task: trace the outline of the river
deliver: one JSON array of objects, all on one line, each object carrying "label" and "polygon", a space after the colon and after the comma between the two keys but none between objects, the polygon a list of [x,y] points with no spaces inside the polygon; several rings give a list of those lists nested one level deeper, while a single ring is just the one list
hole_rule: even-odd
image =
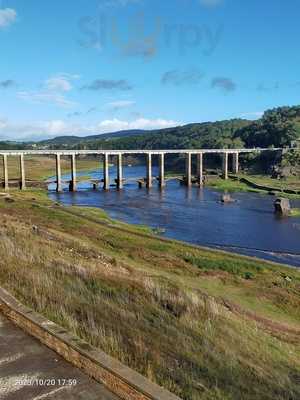
[{"label": "river", "polygon": [[[300,218],[279,218],[274,215],[273,208],[274,197],[269,195],[246,192],[239,192],[231,195],[236,201],[231,204],[224,204],[220,202],[221,193],[211,188],[200,188],[194,187],[189,189],[180,185],[178,181],[169,181],[166,188],[161,191],[155,183],[150,190],[145,188],[139,189],[136,181],[130,181],[121,192],[112,187],[110,191],[91,191],[91,183],[85,182],[78,183],[78,192],[71,193],[66,190],[60,194],[56,193],[53,184],[49,186],[49,194],[50,198],[65,205],[76,205],[102,208],[113,218],[129,223],[146,225],[163,232],[163,236],[199,245],[216,248],[300,267]],[[142,165],[132,167],[124,167],[124,178],[135,178],[145,176],[145,169]],[[88,174],[93,180],[102,178],[102,172],[95,171]],[[292,206],[300,209],[300,200],[292,200]],[[116,177],[116,168],[111,166],[110,171],[111,177]],[[153,177],[158,174],[157,168],[153,167]],[[66,174],[62,179],[70,179]]]}]

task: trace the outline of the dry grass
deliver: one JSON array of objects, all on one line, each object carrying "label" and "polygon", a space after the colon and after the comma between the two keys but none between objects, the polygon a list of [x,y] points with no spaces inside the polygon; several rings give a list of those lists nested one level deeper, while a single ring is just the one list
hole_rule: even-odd
[{"label": "dry grass", "polygon": [[245,258],[183,246],[174,242],[162,242],[156,238],[147,237],[131,228],[127,232],[124,224],[113,223],[101,212],[84,210],[88,220],[80,216],[83,210],[76,208],[71,209],[77,216],[69,214],[63,207],[54,207],[40,192],[16,193],[11,196],[15,201],[11,204],[0,198],[0,283],[26,304],[165,387],[187,400],[244,399],[296,400],[300,398],[300,279],[298,271]]},{"label": "dry grass", "polygon": [[[25,156],[25,163],[26,179],[29,181],[34,181],[43,180],[56,174],[56,163],[54,157],[38,156]],[[102,167],[100,166],[100,160],[95,157],[86,158],[84,157],[77,157],[77,167],[78,171],[87,171]],[[9,156],[8,159],[8,165],[9,179],[16,181],[20,179],[20,173],[19,158],[15,156]],[[71,166],[70,162],[70,158],[66,157],[62,157],[61,160],[62,173],[66,173],[70,172]],[[2,160],[0,160],[1,164],[0,171],[0,180],[3,180]]]}]

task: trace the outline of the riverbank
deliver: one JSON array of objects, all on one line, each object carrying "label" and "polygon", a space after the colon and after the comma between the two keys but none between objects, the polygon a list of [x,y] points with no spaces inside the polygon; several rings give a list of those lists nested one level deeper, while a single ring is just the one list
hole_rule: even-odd
[{"label": "riverbank", "polygon": [[212,187],[219,190],[233,192],[239,191],[261,193],[277,195],[284,197],[297,199],[300,198],[300,180],[295,179],[291,179],[284,182],[273,179],[266,176],[262,176],[241,174],[237,176],[230,176],[228,180],[225,180],[220,177],[216,176],[209,178],[207,182],[207,187]]},{"label": "riverbank", "polygon": [[185,399],[240,399],[242,392],[244,399],[295,399],[299,397],[300,355],[300,276],[299,271],[275,264],[222,252],[182,245],[178,242],[162,241],[145,228],[139,228],[112,220],[102,210],[77,207],[61,207],[50,201],[43,191],[31,190],[26,192],[12,191],[10,199],[0,196],[0,212],[3,223],[0,228],[0,283],[24,303],[135,369]]},{"label": "riverbank", "polygon": [[300,209],[298,208],[294,208],[296,209],[292,209],[291,212],[291,216],[294,217],[300,217]]}]

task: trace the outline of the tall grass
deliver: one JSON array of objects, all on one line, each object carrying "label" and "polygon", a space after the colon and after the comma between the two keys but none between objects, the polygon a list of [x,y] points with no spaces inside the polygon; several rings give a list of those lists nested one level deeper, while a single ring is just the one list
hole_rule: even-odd
[{"label": "tall grass", "polygon": [[[31,199],[29,194],[23,199],[14,195],[15,203],[6,204],[0,199],[0,284],[29,306],[158,383],[187,400],[206,399],[231,399],[260,400],[264,399],[295,400],[300,398],[300,375],[299,340],[300,334],[299,295],[300,281],[298,271],[290,271],[291,281],[288,286],[285,279],[288,269],[224,254],[198,250],[189,250],[177,244],[161,243],[156,239],[139,238],[137,234],[126,234],[98,224],[64,213],[64,209],[53,209],[50,203]],[[256,298],[265,286],[265,296],[279,314],[289,309],[292,323],[268,319],[268,309],[261,306],[261,319],[255,318],[242,308],[243,290],[249,298]],[[252,280],[243,279],[246,270],[255,274]],[[226,296],[226,292],[233,292],[235,304]],[[210,287],[207,291],[203,282],[209,282]]]}]

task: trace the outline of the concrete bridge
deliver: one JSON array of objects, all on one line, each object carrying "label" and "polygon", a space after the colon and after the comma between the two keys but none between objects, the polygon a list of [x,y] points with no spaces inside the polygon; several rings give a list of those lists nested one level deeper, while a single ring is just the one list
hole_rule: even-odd
[{"label": "concrete bridge", "polygon": [[198,185],[202,185],[204,181],[204,156],[210,154],[219,154],[223,157],[222,175],[224,179],[228,179],[229,167],[229,158],[232,157],[232,172],[236,175],[239,171],[239,155],[249,153],[259,153],[267,151],[284,151],[284,149],[278,148],[255,148],[253,149],[204,149],[162,150],[0,150],[0,155],[3,161],[3,186],[5,190],[9,190],[9,174],[7,161],[9,156],[18,156],[20,167],[20,189],[22,190],[26,188],[25,156],[34,155],[55,156],[56,160],[56,188],[57,192],[62,191],[61,157],[66,156],[70,157],[71,165],[71,179],[69,187],[70,191],[76,191],[77,184],[76,167],[76,156],[83,155],[96,155],[102,158],[103,162],[103,186],[104,190],[108,190],[110,186],[109,161],[112,156],[117,157],[117,176],[115,180],[118,189],[122,189],[124,184],[123,171],[123,155],[145,155],[146,159],[146,174],[145,183],[149,189],[153,184],[152,165],[153,156],[157,156],[159,161],[159,173],[158,182],[160,187],[166,186],[165,169],[165,157],[169,155],[185,155],[186,163],[184,178],[184,182],[189,188],[192,184],[192,158],[197,157],[197,168],[196,181]]}]

